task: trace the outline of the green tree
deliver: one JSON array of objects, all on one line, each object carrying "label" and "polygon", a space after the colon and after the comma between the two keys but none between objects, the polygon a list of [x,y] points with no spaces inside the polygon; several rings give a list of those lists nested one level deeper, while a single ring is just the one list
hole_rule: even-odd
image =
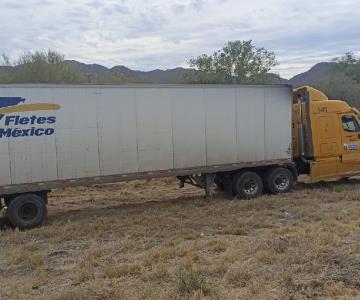
[{"label": "green tree", "polygon": [[189,71],[185,76],[185,81],[199,83],[239,83],[243,84],[256,83],[271,83],[278,80],[278,77],[268,73],[270,69],[278,64],[275,58],[274,52],[269,51],[264,48],[257,48],[253,45],[251,40],[246,41],[230,41],[221,49],[216,51],[211,55],[203,54],[195,58],[191,58],[189,62],[190,67],[195,69],[195,71]]},{"label": "green tree", "polygon": [[41,51],[29,52],[24,54],[16,61],[12,63],[7,55],[3,54],[0,58],[0,83],[33,83],[74,84],[114,84],[135,83],[139,82],[144,83],[149,83],[149,81],[144,79],[132,77],[127,77],[109,72],[100,75],[92,74],[86,74],[72,65],[67,64],[64,60],[64,56],[55,51],[49,50],[45,52]]},{"label": "green tree", "polygon": [[343,56],[334,58],[333,60],[336,64],[334,71],[331,75],[315,84],[316,87],[323,91],[332,99],[346,100],[352,105],[360,108],[360,58],[357,58],[353,53],[349,52]]},{"label": "green tree", "polygon": [[10,59],[9,58],[6,54],[2,54],[0,57],[0,83],[9,83],[13,75],[13,71],[11,65]]},{"label": "green tree", "polygon": [[16,64],[14,75],[11,82],[18,83],[86,83],[86,77],[79,71],[73,67],[64,63],[64,56],[55,51],[49,50],[46,52],[37,51],[26,53],[20,57]]},{"label": "green tree", "polygon": [[7,66],[7,67],[11,66],[11,64],[9,56],[4,53],[3,53],[0,58],[0,66]]},{"label": "green tree", "polygon": [[356,84],[360,84],[360,58],[358,58],[351,52],[349,52],[344,55],[345,56],[334,58],[333,61],[338,63],[338,70],[344,72],[345,75]]}]

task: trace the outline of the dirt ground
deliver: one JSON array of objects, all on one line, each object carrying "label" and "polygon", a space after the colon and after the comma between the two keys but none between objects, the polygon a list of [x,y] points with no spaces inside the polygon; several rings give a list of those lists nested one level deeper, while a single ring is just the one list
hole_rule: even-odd
[{"label": "dirt ground", "polygon": [[327,183],[308,185],[301,183],[290,193],[282,195],[266,195],[251,201],[225,198],[218,190],[210,203],[203,200],[203,191],[187,186],[181,190],[173,178],[53,191],[49,199],[48,217],[43,227],[25,232],[5,228],[0,233],[0,299],[360,299],[360,180],[350,180],[339,183]]}]

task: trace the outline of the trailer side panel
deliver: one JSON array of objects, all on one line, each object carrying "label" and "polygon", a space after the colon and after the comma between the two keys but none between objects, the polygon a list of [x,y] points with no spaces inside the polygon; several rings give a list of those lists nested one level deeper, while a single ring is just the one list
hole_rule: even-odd
[{"label": "trailer side panel", "polygon": [[177,86],[142,85],[138,86],[72,86],[0,85],[0,101],[10,96],[19,99],[20,103],[0,106],[0,185],[7,187],[13,185],[22,186],[50,182],[67,182],[98,178],[106,176],[107,183],[114,174],[114,182],[121,178],[141,178],[142,173],[157,176],[161,174],[180,174],[197,170],[208,172],[218,166],[230,169],[234,166],[250,164],[258,165],[266,161],[290,161],[292,90],[290,86],[200,86],[193,85]]}]

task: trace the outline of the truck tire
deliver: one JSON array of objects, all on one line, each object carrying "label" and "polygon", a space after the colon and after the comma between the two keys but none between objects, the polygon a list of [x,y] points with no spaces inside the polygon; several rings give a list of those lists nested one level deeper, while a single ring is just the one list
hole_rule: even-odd
[{"label": "truck tire", "polygon": [[34,194],[22,194],[12,199],[8,207],[7,211],[7,215],[10,222],[12,226],[17,227],[22,230],[33,228],[41,225],[46,215],[46,206],[45,202],[41,196]]},{"label": "truck tire", "polygon": [[233,187],[233,193],[240,196],[242,198],[246,199],[250,199],[254,198],[258,196],[262,193],[263,189],[263,183],[262,179],[257,173],[250,171],[245,171],[237,174],[233,179],[232,185]]},{"label": "truck tire", "polygon": [[282,167],[277,167],[271,169],[266,172],[264,177],[265,187],[266,191],[267,191],[273,194],[284,193],[285,193],[291,190],[294,185],[295,181],[295,180],[294,176],[292,172],[286,168]]}]

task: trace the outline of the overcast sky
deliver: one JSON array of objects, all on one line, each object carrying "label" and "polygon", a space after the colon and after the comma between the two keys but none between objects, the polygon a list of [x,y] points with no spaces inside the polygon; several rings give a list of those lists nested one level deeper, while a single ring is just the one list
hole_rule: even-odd
[{"label": "overcast sky", "polygon": [[87,63],[98,63],[110,67],[121,64],[134,69],[147,70],[158,68],[164,69],[187,65],[188,58],[205,53],[210,53],[223,46],[227,40],[243,40],[252,39],[255,45],[275,51],[280,65],[272,70],[287,78],[306,70],[317,62],[329,60],[348,51],[359,53],[360,47],[360,0],[295,0],[166,0],[61,0],[30,0],[24,1],[0,0],[0,53],[7,53],[13,59],[25,51],[53,49],[63,53],[67,59],[74,59]]}]

